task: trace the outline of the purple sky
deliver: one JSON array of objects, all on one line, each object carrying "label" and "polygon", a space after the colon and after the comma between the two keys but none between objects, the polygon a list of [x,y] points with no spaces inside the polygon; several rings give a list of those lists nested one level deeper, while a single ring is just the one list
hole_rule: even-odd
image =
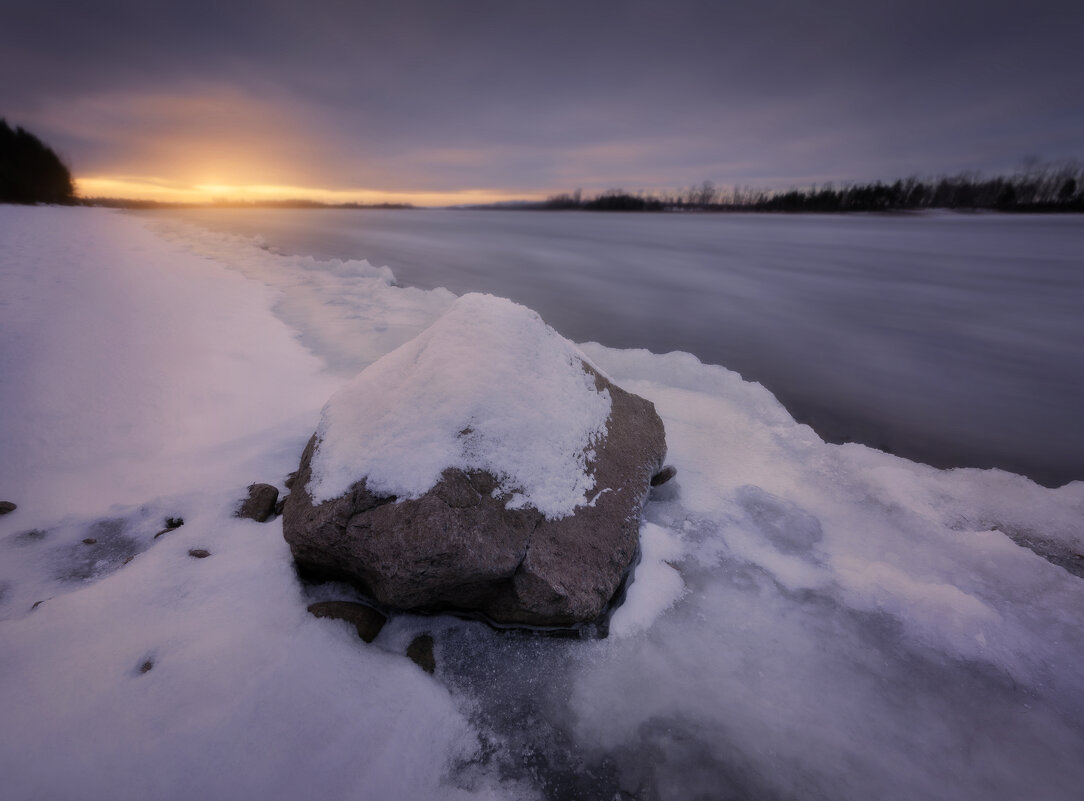
[{"label": "purple sky", "polygon": [[197,186],[340,190],[361,198],[412,196],[427,201],[543,195],[565,190],[678,188],[702,181],[771,187],[976,171],[1012,171],[1028,159],[1084,158],[1084,2],[875,2],[535,2],[296,0],[263,2],[116,0],[19,0],[5,4],[0,30],[0,115],[35,132],[59,150],[88,188],[158,186],[182,192]]}]

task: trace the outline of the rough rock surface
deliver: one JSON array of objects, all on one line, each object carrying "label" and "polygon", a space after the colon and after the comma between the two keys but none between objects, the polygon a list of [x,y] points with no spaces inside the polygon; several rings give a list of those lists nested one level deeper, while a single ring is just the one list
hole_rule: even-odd
[{"label": "rough rock surface", "polygon": [[14,503],[9,501],[0,501],[0,516],[7,514],[16,510],[18,506]]},{"label": "rough rock surface", "polygon": [[304,452],[295,483],[283,511],[284,535],[301,570],[316,577],[348,580],[384,607],[401,610],[474,612],[498,624],[569,628],[596,621],[603,616],[637,554],[640,517],[654,475],[660,470],[666,453],[663,425],[651,402],[623,390],[583,363],[582,368],[593,376],[597,391],[608,390],[612,404],[605,437],[595,444],[589,467],[595,477],[594,498],[568,516],[549,520],[534,508],[506,509],[509,497],[498,492],[498,479],[484,471],[447,468],[436,486],[419,498],[402,500],[369,492],[364,477],[340,497],[316,504],[308,492],[313,455],[320,446],[315,434]]},{"label": "rough rock surface", "polygon": [[249,494],[241,503],[236,513],[236,517],[250,519],[260,522],[264,522],[274,513],[278,496],[278,489],[274,486],[262,483],[256,483],[249,486],[248,490]]}]

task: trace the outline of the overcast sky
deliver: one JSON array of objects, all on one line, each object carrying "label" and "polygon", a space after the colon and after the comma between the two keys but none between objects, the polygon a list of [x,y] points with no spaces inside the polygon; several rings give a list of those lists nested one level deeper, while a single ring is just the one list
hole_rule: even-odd
[{"label": "overcast sky", "polygon": [[387,193],[429,198],[538,196],[565,190],[677,188],[702,181],[772,187],[981,170],[1012,171],[1026,159],[1084,159],[1084,2],[815,1],[705,2],[595,2],[270,0],[266,2],[117,0],[0,0],[0,115],[44,137],[91,187],[268,186]]}]

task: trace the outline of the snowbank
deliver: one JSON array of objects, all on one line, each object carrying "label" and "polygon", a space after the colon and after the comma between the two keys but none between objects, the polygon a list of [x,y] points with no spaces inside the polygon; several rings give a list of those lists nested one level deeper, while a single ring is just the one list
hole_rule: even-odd
[{"label": "snowbank", "polygon": [[[343,383],[271,310],[283,301],[281,292],[153,234],[132,217],[101,210],[0,207],[0,409],[0,494],[19,508],[0,520],[0,761],[5,797],[110,799],[363,798],[457,798],[457,790],[442,785],[448,760],[468,758],[478,742],[450,694],[406,660],[376,649],[359,655],[349,631],[307,615],[280,527],[232,519],[233,506],[253,479],[278,483],[292,469],[326,398]],[[184,525],[155,539],[166,517],[184,518]],[[205,560],[187,555],[194,547],[211,551]]]},{"label": "snowbank", "polygon": [[245,471],[259,471],[267,453],[260,439],[309,415],[338,383],[322,374],[323,363],[298,343],[293,331],[269,313],[277,293],[215,263],[172,248],[129,218],[101,210],[0,208],[0,254],[5,290],[0,297],[0,337],[3,343],[0,389],[0,487],[19,504],[21,514],[46,520],[72,513],[102,513],[115,503],[139,503],[162,494],[234,480]]},{"label": "snowbank", "polygon": [[[251,480],[277,482],[293,467],[326,399],[354,373],[415,336],[454,303],[450,293],[397,289],[388,273],[363,263],[318,262],[175,226],[165,239],[131,216],[85,209],[3,208],[0,212],[0,498],[20,503],[0,524],[0,774],[12,798],[533,798],[696,797],[880,799],[1077,799],[1084,780],[1084,580],[1016,543],[1043,542],[1084,554],[1084,482],[1052,490],[1000,471],[940,471],[855,445],[827,446],[761,387],[688,356],[581,346],[590,360],[622,386],[654,402],[666,425],[669,456],[680,472],[645,508],[644,557],[608,640],[580,642],[507,637],[468,621],[399,617],[368,647],[344,624],[304,613],[313,595],[297,582],[279,524],[233,520],[232,504]],[[421,630],[436,637],[437,673],[430,678],[401,655]],[[597,397],[570,417],[576,442],[588,441],[604,406]],[[482,405],[505,393],[480,375],[455,391]],[[587,485],[548,494],[518,477],[531,496],[557,511]],[[184,526],[154,539],[165,516],[184,516]],[[452,337],[418,358],[447,358]],[[422,436],[403,420],[391,420],[405,437]],[[425,394],[423,387],[389,386],[396,392]]]},{"label": "snowbank", "polygon": [[500,481],[499,493],[512,495],[508,508],[533,507],[551,519],[566,517],[585,502],[596,481],[588,469],[593,445],[604,435],[611,406],[609,392],[596,390],[593,377],[582,369],[583,354],[527,308],[489,295],[469,294],[456,301],[452,308],[415,339],[383,357],[336,394],[324,407],[317,435],[321,443],[313,460],[313,478],[308,487],[315,503],[337,498],[363,477],[372,493],[417,499],[437,484],[444,469],[485,470]]}]

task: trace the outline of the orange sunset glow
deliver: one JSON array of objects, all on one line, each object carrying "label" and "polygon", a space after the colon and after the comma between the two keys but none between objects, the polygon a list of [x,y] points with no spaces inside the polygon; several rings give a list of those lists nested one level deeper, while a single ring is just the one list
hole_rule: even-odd
[{"label": "orange sunset glow", "polygon": [[[513,199],[507,192],[482,189],[469,189],[446,192],[392,192],[369,189],[329,189],[307,186],[263,184],[197,183],[189,184],[161,179],[130,176],[76,176],[76,192],[83,198],[119,198],[170,203],[191,203],[196,204],[222,202],[251,203],[292,200],[301,200],[329,204],[409,204],[417,206],[443,206],[494,203]],[[524,194],[515,194],[514,199],[524,198]],[[526,199],[542,199],[539,194]]]}]

